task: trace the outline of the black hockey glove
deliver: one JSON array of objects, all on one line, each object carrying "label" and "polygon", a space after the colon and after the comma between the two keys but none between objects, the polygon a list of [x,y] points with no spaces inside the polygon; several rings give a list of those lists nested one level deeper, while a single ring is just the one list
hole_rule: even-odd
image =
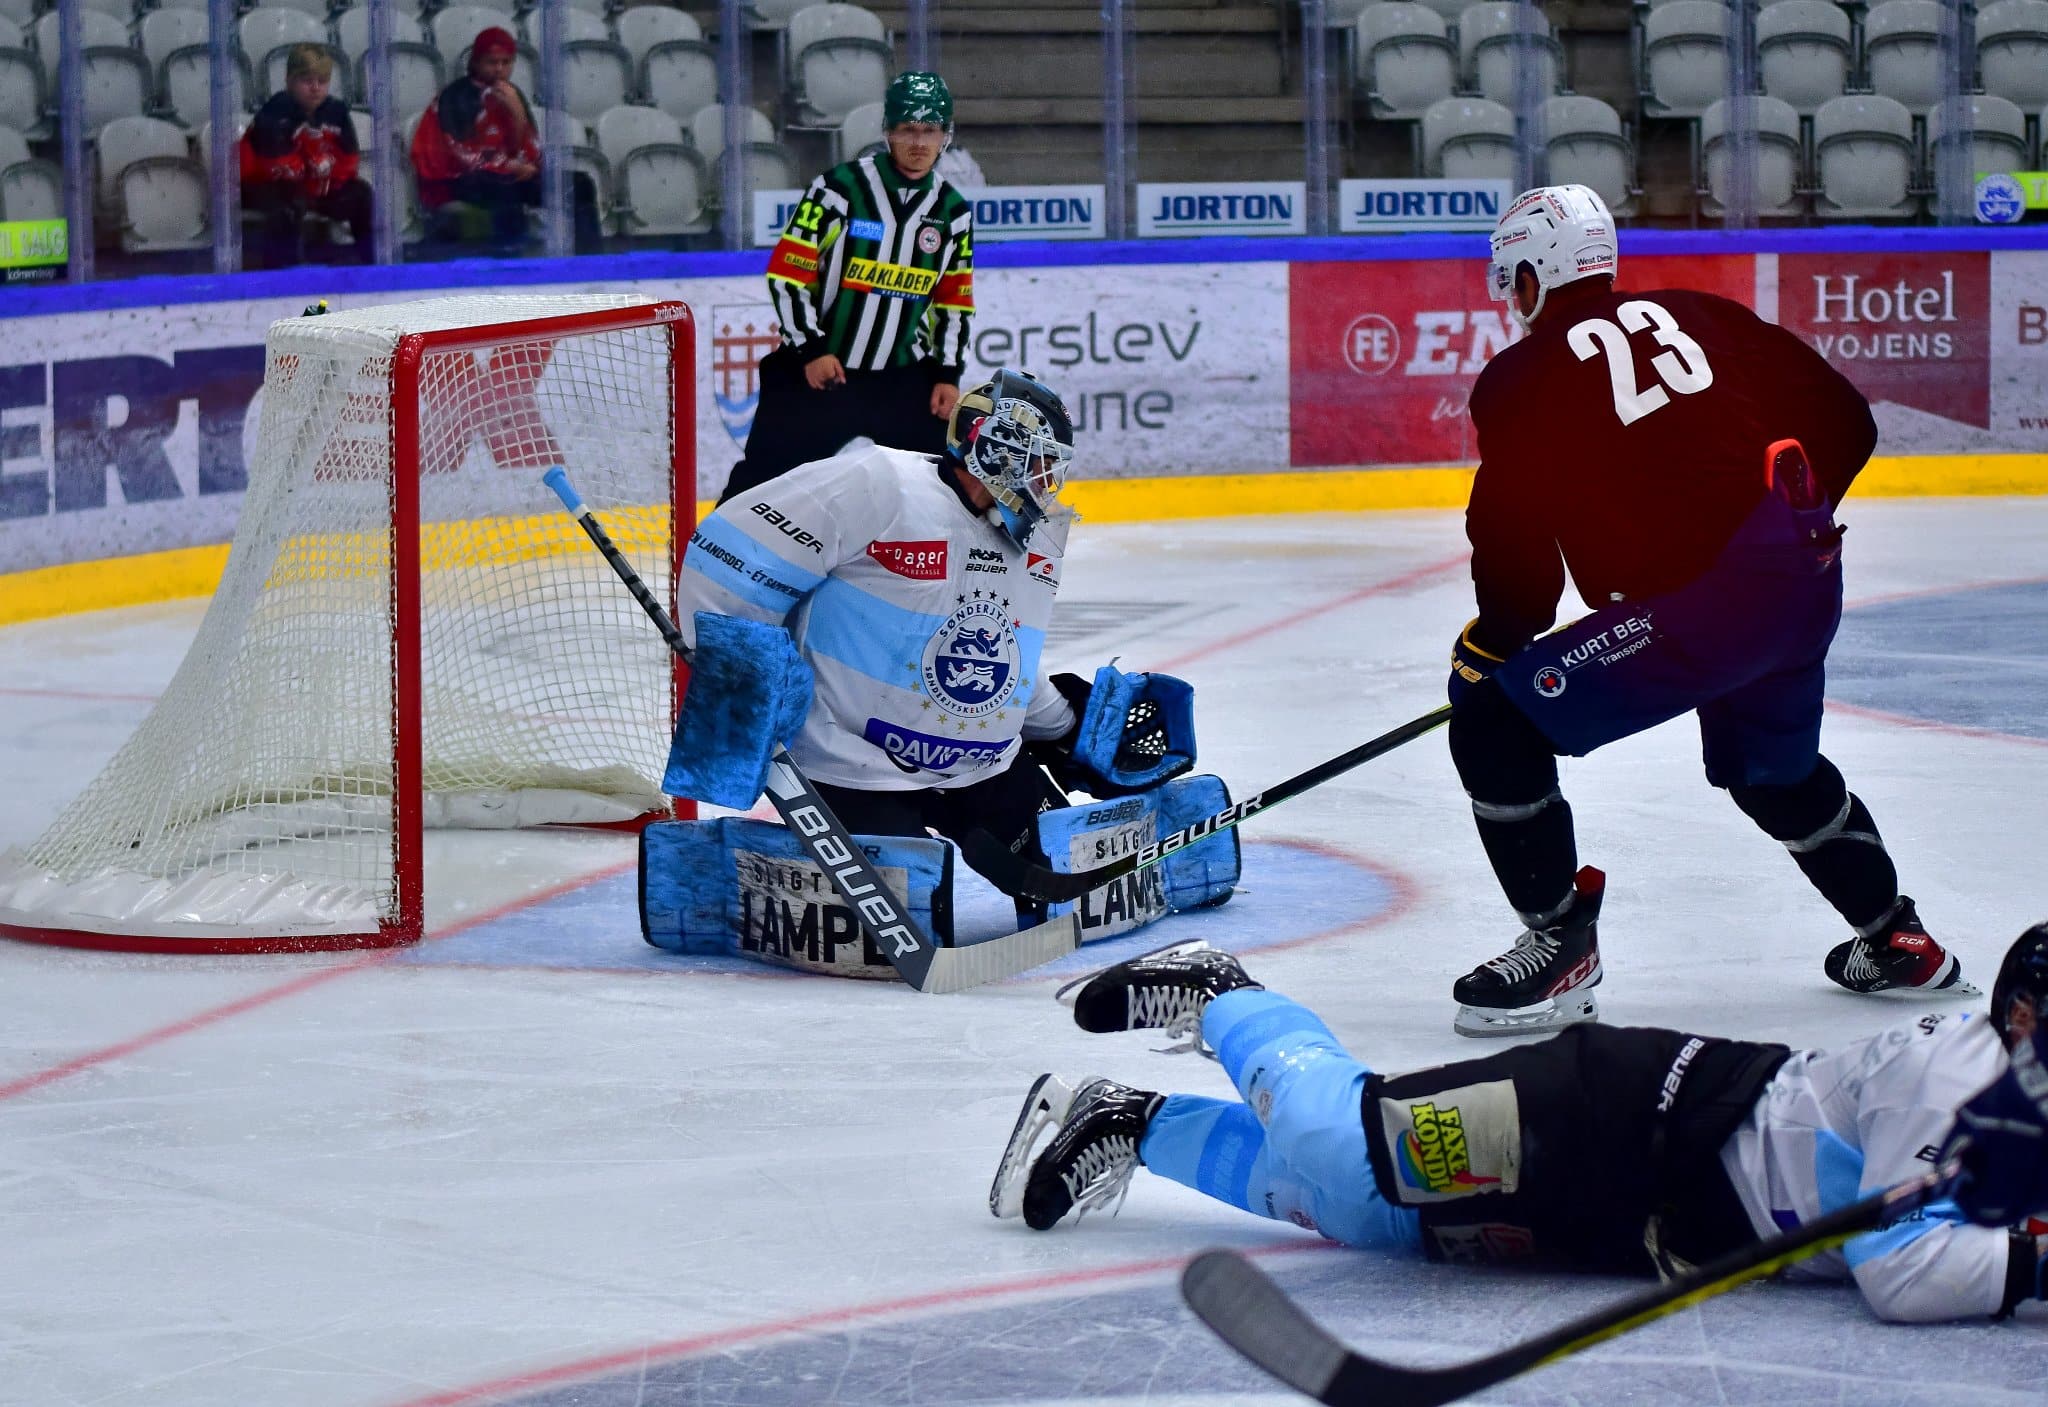
[{"label": "black hockey glove", "polygon": [[1042,766],[1061,790],[1067,793],[1079,791],[1091,795],[1090,778],[1073,764],[1072,750],[1080,732],[1092,686],[1091,682],[1075,674],[1062,672],[1050,675],[1049,681],[1075,710],[1076,721],[1066,734],[1058,738],[1027,741],[1023,750],[1030,759]]},{"label": "black hockey glove", "polygon": [[1481,682],[1504,662],[1505,656],[1494,653],[1477,644],[1473,637],[1480,620],[1476,617],[1463,628],[1451,652],[1451,666],[1447,689],[1448,700],[1455,708],[1469,690]]},{"label": "black hockey glove", "polygon": [[1963,1171],[1952,1194],[1960,1210],[1974,1223],[2007,1227],[2032,1214],[2048,1211],[2048,1058],[2048,1027],[2041,1027],[2012,1051],[2009,1068],[1998,1080],[1960,1106],[1943,1158],[1958,1157]]}]

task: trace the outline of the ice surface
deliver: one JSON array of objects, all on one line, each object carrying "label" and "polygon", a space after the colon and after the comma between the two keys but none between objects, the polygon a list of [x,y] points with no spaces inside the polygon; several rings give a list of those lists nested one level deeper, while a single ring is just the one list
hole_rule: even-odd
[{"label": "ice surface", "polygon": [[[459,1404],[1217,1404],[1291,1401],[1210,1339],[1178,1305],[1173,1273],[1206,1245],[1251,1247],[1336,1330],[1377,1351],[1438,1362],[1530,1333],[1628,1288],[1617,1282],[1452,1270],[1337,1251],[1141,1174],[1121,1215],[1037,1235],[987,1216],[986,1183],[1025,1086],[1044,1068],[1223,1095],[1214,1065],[1155,1054],[1153,1038],[1083,1036],[1050,1001],[1052,972],[948,999],[665,954],[641,944],[632,907],[632,841],[605,834],[434,836],[429,944],[396,955],[183,959],[0,946],[0,1404],[7,1407]],[[1847,549],[1851,610],[1835,655],[1826,747],[1873,809],[1927,918],[1981,981],[2017,930],[2047,913],[2048,501],[1854,503]],[[1242,792],[1272,783],[1436,704],[1450,640],[1470,612],[1458,515],[1430,512],[1078,528],[1052,653],[1055,668],[1169,667],[1196,682],[1203,761]],[[1394,1069],[1474,1054],[1450,1029],[1449,980],[1512,936],[1438,734],[1369,765],[1247,825],[1245,890],[1220,911],[1177,919],[1077,963],[1196,933],[1244,951],[1260,978],[1309,999],[1362,1057]],[[1697,735],[1683,720],[1564,767],[1587,859],[1608,869],[1606,1018],[1824,1045],[1913,1013],[1831,990],[1819,970],[1839,925],[1781,852],[1699,779]],[[1914,1329],[1877,1325],[1847,1288],[1763,1285],[1734,1293],[1494,1391],[1491,1403],[2038,1404],[2048,1373],[2048,1319]],[[27,841],[117,746],[174,669],[201,611],[183,603],[0,629],[0,846]],[[982,893],[962,913],[999,922],[1001,901]]]}]

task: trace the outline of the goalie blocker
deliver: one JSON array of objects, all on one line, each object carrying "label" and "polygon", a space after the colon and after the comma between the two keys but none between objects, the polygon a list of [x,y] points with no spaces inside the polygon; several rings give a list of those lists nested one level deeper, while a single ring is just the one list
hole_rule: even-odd
[{"label": "goalie blocker", "polygon": [[[854,913],[786,827],[737,817],[657,823],[641,833],[639,892],[643,936],[651,945],[679,953],[738,956],[778,966],[851,978],[893,979],[895,970],[863,932]],[[1229,802],[1220,778],[1197,776],[1177,779],[1145,793],[1041,813],[1040,840],[1056,869],[1073,874],[1116,859]],[[1232,894],[1241,864],[1236,833],[1226,832],[1176,854],[1160,865],[1122,876],[1053,912],[1076,913],[1084,943],[1132,932],[1172,913],[1221,904]],[[859,835],[854,839],[917,921],[940,947],[955,947],[952,847],[943,840]]]}]

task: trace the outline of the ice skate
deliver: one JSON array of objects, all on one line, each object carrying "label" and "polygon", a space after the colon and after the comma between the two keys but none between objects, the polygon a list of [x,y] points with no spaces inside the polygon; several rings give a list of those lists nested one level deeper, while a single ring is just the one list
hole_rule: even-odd
[{"label": "ice skate", "polygon": [[[1163,1096],[1100,1078],[1075,1088],[1053,1074],[1042,1075],[1029,1091],[991,1187],[989,1208],[998,1218],[1022,1217],[1033,1230],[1048,1230],[1071,1211],[1079,1215],[1107,1204],[1118,1207],[1139,1162],[1138,1145]],[[1054,1131],[1041,1152],[1036,1149],[1047,1129]]]},{"label": "ice skate", "polygon": [[1834,982],[1852,992],[1917,999],[1981,996],[1979,989],[1962,979],[1959,962],[1928,935],[1910,898],[1903,896],[1873,935],[1860,934],[1836,946],[1825,959],[1824,972]]},{"label": "ice skate", "polygon": [[1154,1028],[1188,1042],[1176,1050],[1204,1049],[1199,1038],[1201,1018],[1210,1000],[1227,992],[1261,985],[1247,975],[1235,957],[1198,939],[1161,948],[1064,984],[1055,996],[1073,1008],[1077,1026],[1094,1034]]},{"label": "ice skate", "polygon": [[1597,945],[1597,917],[1604,891],[1604,873],[1588,865],[1575,876],[1575,899],[1558,922],[1543,928],[1526,930],[1509,951],[1485,962],[1454,984],[1454,996],[1461,1004],[1453,1025],[1458,1033],[1472,1037],[1513,1036],[1553,1030],[1582,1021],[1598,1020],[1598,1008],[1592,989],[1603,977]]}]

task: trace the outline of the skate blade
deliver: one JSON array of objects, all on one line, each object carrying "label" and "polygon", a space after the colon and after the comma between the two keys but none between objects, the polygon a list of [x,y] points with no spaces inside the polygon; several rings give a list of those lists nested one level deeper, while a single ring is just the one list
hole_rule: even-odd
[{"label": "skate blade", "polygon": [[1022,1204],[1029,1173],[1042,1139],[1063,1124],[1077,1095],[1074,1087],[1052,1073],[1042,1074],[1028,1091],[990,1189],[989,1202],[991,1215],[1005,1220],[1022,1217]]},{"label": "skate blade", "polygon": [[1076,977],[1071,979],[1055,991],[1055,1000],[1071,1009],[1076,1004],[1080,990],[1097,977],[1117,966],[1154,959],[1213,946],[1205,940],[1182,940]]},{"label": "skate blade", "polygon": [[1948,999],[1978,999],[1984,995],[1980,989],[1965,979],[1960,979],[1950,986],[1936,988],[1909,986],[1889,987],[1870,992],[1857,993],[1852,991],[1852,995],[1876,997],[1895,1001],[1914,1002],[1936,1001]]},{"label": "skate blade", "polygon": [[1454,1030],[1460,1035],[1479,1038],[1523,1036],[1557,1030],[1574,1024],[1599,1020],[1597,1002],[1592,992],[1584,990],[1522,1008],[1504,1009],[1461,1006],[1454,1020]]}]

